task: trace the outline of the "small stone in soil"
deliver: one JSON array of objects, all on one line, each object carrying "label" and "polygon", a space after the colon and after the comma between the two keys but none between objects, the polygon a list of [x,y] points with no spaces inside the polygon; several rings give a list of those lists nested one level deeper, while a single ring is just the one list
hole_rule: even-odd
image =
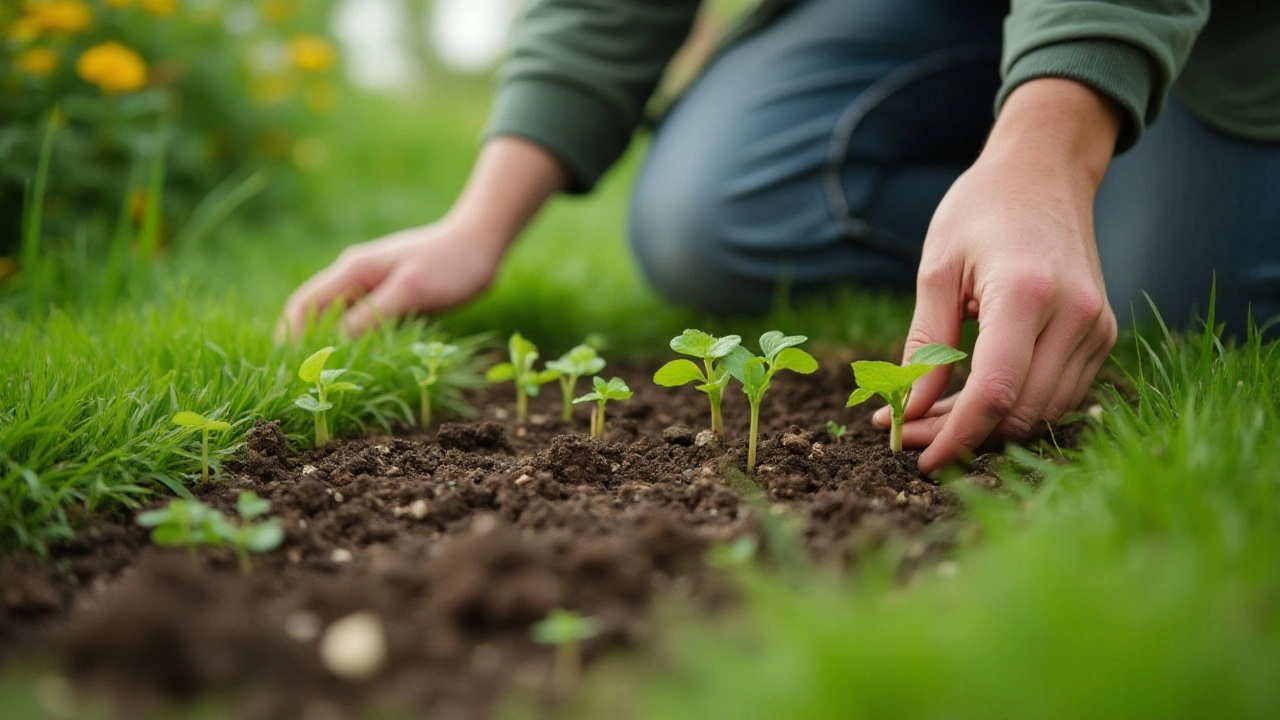
[{"label": "small stone in soil", "polygon": [[409,512],[412,517],[417,520],[422,520],[428,513],[429,507],[427,502],[421,498],[413,502],[409,508]]},{"label": "small stone in soil", "polygon": [[336,548],[331,555],[331,561],[337,564],[345,564],[351,562],[354,557],[350,551],[343,548]]},{"label": "small stone in soil", "polygon": [[308,464],[303,467],[300,473],[305,476],[310,475],[316,473],[318,469],[316,466]]},{"label": "small stone in soil", "polygon": [[663,432],[663,440],[669,444],[681,446],[689,446],[694,443],[696,436],[695,432],[689,427],[682,425],[676,425],[666,428]]},{"label": "small stone in soil", "polygon": [[291,639],[300,643],[310,642],[318,638],[321,630],[321,619],[313,613],[306,611],[295,611],[286,616],[284,623],[284,632]]},{"label": "small stone in soil", "polygon": [[803,454],[811,448],[811,444],[803,435],[795,433],[790,433],[782,435],[781,442],[782,446],[794,453],[799,454]]},{"label": "small stone in soil", "polygon": [[326,668],[334,675],[343,679],[356,682],[370,679],[380,671],[386,661],[387,651],[382,622],[372,612],[362,611],[341,618],[332,623],[325,632],[320,644],[320,656]]},{"label": "small stone in soil", "polygon": [[695,440],[695,445],[699,447],[706,447],[710,446],[713,450],[723,447],[722,439],[718,434],[710,430],[704,430],[697,433]]},{"label": "small stone in soil", "polygon": [[534,480],[532,476],[527,473],[523,474],[515,480],[515,485],[523,485]]}]

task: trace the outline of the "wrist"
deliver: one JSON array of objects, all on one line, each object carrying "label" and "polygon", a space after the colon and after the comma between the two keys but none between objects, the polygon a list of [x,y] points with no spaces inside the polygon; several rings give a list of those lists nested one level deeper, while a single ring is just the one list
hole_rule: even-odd
[{"label": "wrist", "polygon": [[1042,78],[1026,82],[1014,90],[1005,102],[980,157],[980,161],[1023,166],[1038,165],[1068,174],[1092,192],[1100,185],[1115,149],[1122,125],[1122,113],[1113,101],[1079,82],[1058,78]]}]

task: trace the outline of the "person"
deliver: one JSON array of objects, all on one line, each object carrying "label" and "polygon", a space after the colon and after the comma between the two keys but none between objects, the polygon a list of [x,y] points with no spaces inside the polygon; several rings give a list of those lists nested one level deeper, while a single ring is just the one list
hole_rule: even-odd
[{"label": "person", "polygon": [[[938,370],[918,383],[908,408],[903,443],[924,448],[918,467],[931,474],[984,445],[1027,436],[1080,404],[1117,338],[1117,317],[1142,318],[1147,293],[1165,316],[1182,320],[1204,304],[1216,275],[1218,317],[1234,330],[1280,310],[1280,4],[1227,0],[1207,0],[810,0],[765,0],[662,120],[636,184],[630,222],[632,249],[650,283],[670,299],[712,311],[766,307],[781,277],[800,293],[844,283],[917,292],[904,356],[926,343],[958,344],[966,317],[980,325],[970,375],[959,393],[943,399],[948,372]],[[359,333],[383,317],[455,307],[487,288],[511,242],[555,193],[587,193],[627,147],[661,74],[696,19],[697,0],[537,0],[517,25],[481,153],[452,211],[437,222],[350,248],[290,297],[282,322],[297,327],[314,308],[346,302],[345,327]]]}]

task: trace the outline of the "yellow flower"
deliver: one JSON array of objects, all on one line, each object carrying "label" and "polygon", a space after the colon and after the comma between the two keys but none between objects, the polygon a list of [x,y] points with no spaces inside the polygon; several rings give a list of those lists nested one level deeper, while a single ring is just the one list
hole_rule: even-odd
[{"label": "yellow flower", "polygon": [[315,36],[305,35],[297,37],[290,41],[289,50],[291,60],[296,67],[305,71],[320,72],[331,69],[336,62],[336,54],[332,46],[325,39]]},{"label": "yellow flower", "polygon": [[18,55],[14,62],[18,69],[27,74],[39,77],[49,76],[57,67],[60,59],[58,53],[52,49],[42,47],[28,50]]},{"label": "yellow flower", "polygon": [[155,16],[164,17],[173,14],[176,7],[176,0],[142,0],[142,7],[149,13]]},{"label": "yellow flower", "polygon": [[85,29],[91,23],[92,15],[89,6],[79,0],[41,0],[26,4],[27,17],[40,31],[60,33],[74,33]]},{"label": "yellow flower", "polygon": [[81,78],[100,87],[103,91],[112,94],[133,92],[143,87],[147,81],[147,67],[142,58],[134,51],[114,41],[108,41],[92,47],[85,51],[77,61],[76,70]]}]

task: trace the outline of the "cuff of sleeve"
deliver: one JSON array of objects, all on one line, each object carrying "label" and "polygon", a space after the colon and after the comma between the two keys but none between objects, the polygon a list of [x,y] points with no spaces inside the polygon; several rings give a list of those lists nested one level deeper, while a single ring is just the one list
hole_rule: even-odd
[{"label": "cuff of sleeve", "polygon": [[1150,119],[1158,116],[1164,98],[1154,97],[1158,76],[1156,66],[1146,52],[1125,42],[1110,40],[1079,40],[1051,44],[1034,49],[1017,58],[1006,72],[995,106],[997,114],[1010,93],[1021,84],[1034,79],[1049,77],[1070,79],[1083,83],[1115,101],[1125,111],[1126,119],[1117,142],[1116,154],[1126,151],[1135,144],[1145,129]]},{"label": "cuff of sleeve", "polygon": [[628,126],[618,115],[617,111],[585,90],[547,78],[524,76],[506,81],[499,90],[484,135],[485,140],[496,136],[516,136],[534,143],[551,153],[564,165],[570,177],[566,193],[584,194],[590,191],[628,146],[632,132],[616,130]]}]

